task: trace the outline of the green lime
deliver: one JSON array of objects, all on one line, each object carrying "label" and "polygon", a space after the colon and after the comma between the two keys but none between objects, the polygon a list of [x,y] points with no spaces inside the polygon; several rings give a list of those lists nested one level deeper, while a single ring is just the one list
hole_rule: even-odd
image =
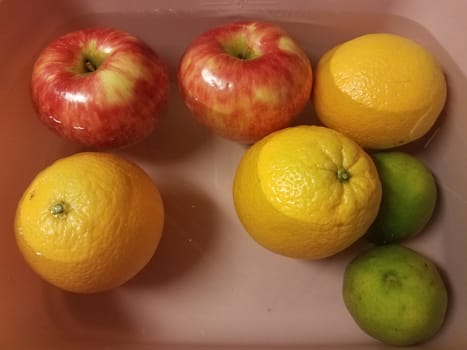
[{"label": "green lime", "polygon": [[349,312],[360,328],[369,335],[387,344],[403,346],[421,343],[433,337],[440,329],[444,322],[448,300],[445,284],[435,264],[425,257],[411,249],[398,245],[392,245],[376,246],[354,258],[345,270],[343,286],[343,296],[345,304]]},{"label": "green lime", "polygon": [[382,152],[374,154],[373,158],[376,165],[382,186],[382,199],[378,215],[366,234],[367,241],[377,244],[385,244],[401,241],[419,234],[429,221],[434,211],[437,200],[437,189],[435,180],[430,170],[419,160],[405,152],[392,152]]}]

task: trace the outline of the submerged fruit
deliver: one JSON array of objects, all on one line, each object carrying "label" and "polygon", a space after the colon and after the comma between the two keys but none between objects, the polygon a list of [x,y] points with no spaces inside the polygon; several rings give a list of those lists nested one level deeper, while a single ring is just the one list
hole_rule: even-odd
[{"label": "submerged fruit", "polygon": [[90,293],[104,291],[118,286],[126,282],[142,269],[155,252],[161,237],[164,219],[164,210],[159,191],[149,176],[138,166],[116,155],[89,152],[76,154],[57,161],[39,173],[26,190],[18,205],[15,223],[16,240],[22,254],[33,270],[50,283],[65,290],[82,293]]},{"label": "submerged fruit", "polygon": [[313,101],[317,115],[322,123],[347,135],[366,148],[385,149],[408,143],[421,137],[429,131],[437,119],[445,104],[447,91],[445,77],[439,64],[431,53],[424,48],[409,39],[390,34],[379,33],[364,35],[337,46],[322,56],[315,70],[315,84],[313,88]]},{"label": "submerged fruit", "polygon": [[430,339],[439,331],[444,321],[448,300],[448,296],[444,282],[436,266],[429,259],[410,249],[399,245],[387,245],[373,248],[357,256],[346,268],[343,285],[343,296],[346,307],[360,328],[369,335],[385,343],[395,345],[414,345]]},{"label": "submerged fruit", "polygon": [[437,201],[437,189],[435,180],[431,172],[420,160],[409,154],[401,152],[380,152],[373,155],[382,185],[383,191],[381,204],[379,213],[365,236],[370,241],[377,244],[385,244],[404,240],[420,233],[432,217]]},{"label": "submerged fruit", "polygon": [[233,188],[233,194],[236,211],[244,227],[256,241],[271,251],[290,257],[308,259],[324,258],[342,251],[362,236],[375,218],[379,207],[381,195],[381,187],[376,169],[371,158],[354,142],[340,133],[325,127],[311,126],[296,126],[272,133],[255,144],[246,152],[239,165],[235,177]]}]

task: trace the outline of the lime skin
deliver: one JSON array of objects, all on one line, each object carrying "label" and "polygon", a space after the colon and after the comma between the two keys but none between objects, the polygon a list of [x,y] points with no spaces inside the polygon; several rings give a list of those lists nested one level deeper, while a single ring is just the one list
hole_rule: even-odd
[{"label": "lime skin", "polygon": [[395,151],[374,153],[372,157],[376,165],[382,186],[382,198],[380,207],[377,217],[365,235],[366,240],[378,245],[399,242],[415,236],[422,232],[434,213],[437,201],[437,188],[435,179],[430,170],[418,159],[407,153]]},{"label": "lime skin", "polygon": [[397,244],[391,244],[380,246],[375,246],[355,257],[348,265],[345,271],[342,291],[344,302],[350,314],[361,329],[370,336],[384,343],[399,346],[406,346],[418,344],[426,341],[433,337],[440,329],[444,323],[448,301],[447,289],[438,269],[432,261],[413,250]]}]

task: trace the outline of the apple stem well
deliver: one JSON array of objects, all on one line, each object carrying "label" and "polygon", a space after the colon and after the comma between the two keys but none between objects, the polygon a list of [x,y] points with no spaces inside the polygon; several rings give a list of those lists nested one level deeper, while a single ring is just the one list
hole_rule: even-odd
[{"label": "apple stem well", "polygon": [[253,59],[260,56],[260,53],[255,50],[255,49],[248,45],[246,38],[240,35],[222,44],[224,51],[228,54],[238,59],[244,60],[248,60]]},{"label": "apple stem well", "polygon": [[83,74],[91,73],[95,72],[104,62],[109,55],[109,54],[98,49],[94,49],[97,51],[93,51],[89,48],[85,50],[80,59],[81,61],[80,65],[78,69],[80,73],[85,73]]},{"label": "apple stem well", "polygon": [[99,67],[95,67],[91,61],[89,60],[85,60],[84,65],[86,71],[87,69],[87,72],[92,72],[97,71],[95,70]]}]

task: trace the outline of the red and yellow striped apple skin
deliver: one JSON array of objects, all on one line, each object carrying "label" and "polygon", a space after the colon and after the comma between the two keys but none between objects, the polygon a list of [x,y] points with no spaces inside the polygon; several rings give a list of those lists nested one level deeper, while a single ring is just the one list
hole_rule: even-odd
[{"label": "red and yellow striped apple skin", "polygon": [[[167,65],[159,55],[141,40],[128,33],[111,28],[89,28],[67,34],[50,43],[41,53],[34,64],[31,85],[33,102],[41,121],[48,127],[70,141],[93,148],[113,148],[126,146],[137,142],[148,136],[155,128],[168,98],[169,74]],[[84,64],[87,59],[101,63],[93,73],[86,70]]]}]

